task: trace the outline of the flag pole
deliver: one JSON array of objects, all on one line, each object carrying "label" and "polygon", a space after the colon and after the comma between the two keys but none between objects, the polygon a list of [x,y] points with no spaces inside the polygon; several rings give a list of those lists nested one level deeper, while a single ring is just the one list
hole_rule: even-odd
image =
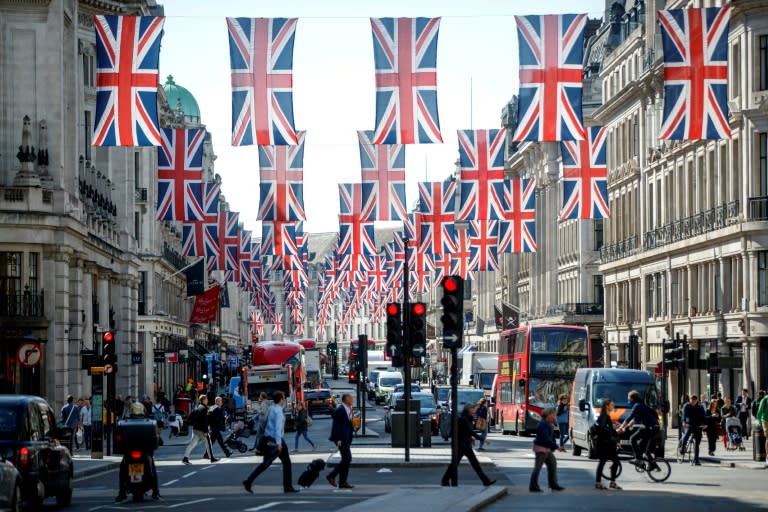
[{"label": "flag pole", "polygon": [[162,282],[165,282],[184,271],[190,268],[201,261],[204,257],[200,257],[202,258],[195,261],[180,269],[175,272],[164,278]]}]

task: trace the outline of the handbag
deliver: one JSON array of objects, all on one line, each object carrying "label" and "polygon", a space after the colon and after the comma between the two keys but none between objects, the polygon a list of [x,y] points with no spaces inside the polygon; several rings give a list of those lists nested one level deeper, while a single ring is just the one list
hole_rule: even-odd
[{"label": "handbag", "polygon": [[259,439],[257,446],[257,451],[259,452],[266,453],[276,448],[277,444],[274,438],[270,436],[262,435]]},{"label": "handbag", "polygon": [[480,431],[484,431],[487,430],[488,424],[488,420],[482,417],[478,417],[475,422],[475,428]]},{"label": "handbag", "polygon": [[306,419],[306,423],[307,427],[311,427],[313,423],[313,421],[311,417],[307,417]]},{"label": "handbag", "polygon": [[78,445],[82,444],[84,440],[84,433],[82,427],[78,427],[78,429],[76,433],[76,441]]}]

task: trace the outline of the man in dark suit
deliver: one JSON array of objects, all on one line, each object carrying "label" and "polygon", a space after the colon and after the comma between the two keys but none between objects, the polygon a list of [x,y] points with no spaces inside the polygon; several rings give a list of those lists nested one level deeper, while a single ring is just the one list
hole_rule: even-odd
[{"label": "man in dark suit", "polygon": [[352,422],[352,407],[353,399],[352,395],[347,393],[342,396],[342,402],[333,413],[331,434],[329,440],[338,446],[341,458],[340,464],[326,477],[329,483],[336,488],[336,476],[339,476],[339,488],[350,489],[354,487],[347,482],[348,474],[351,462],[351,444],[354,430]]}]

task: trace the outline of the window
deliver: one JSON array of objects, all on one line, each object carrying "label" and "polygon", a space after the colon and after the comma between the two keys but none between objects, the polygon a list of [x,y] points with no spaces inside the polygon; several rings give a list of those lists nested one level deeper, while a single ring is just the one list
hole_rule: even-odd
[{"label": "window", "polygon": [[146,293],[147,275],[146,271],[140,271],[140,281],[138,289],[138,315],[146,315]]},{"label": "window", "polygon": [[594,302],[598,304],[604,304],[604,298],[603,275],[594,275],[593,278],[593,292]]},{"label": "window", "polygon": [[88,53],[83,53],[83,85],[86,87],[95,87],[95,61],[94,56]]},{"label": "window", "polygon": [[758,306],[764,306],[768,305],[768,251],[761,251],[757,253],[758,277]]},{"label": "window", "polygon": [[37,294],[39,291],[39,253],[29,253],[29,290],[33,294]]},{"label": "window", "polygon": [[731,93],[731,97],[735,98],[740,96],[741,86],[741,58],[740,43],[735,43],[732,48],[732,55],[731,62],[732,72],[730,76]]},{"label": "window", "polygon": [[680,314],[679,306],[678,293],[678,281],[680,273],[680,270],[671,270],[671,281],[670,285],[671,291],[671,315],[676,315]]},{"label": "window", "polygon": [[137,150],[134,153],[134,177],[135,185],[134,185],[137,189],[141,187],[141,175],[140,154]]},{"label": "window", "polygon": [[768,195],[768,133],[758,133],[758,147],[759,155],[758,157],[759,161],[758,170],[757,191],[759,196],[764,196]]},{"label": "window", "polygon": [[604,221],[601,219],[596,219],[593,224],[594,234],[594,245],[593,250],[598,251],[603,247],[604,243]]},{"label": "window", "polygon": [[655,303],[654,299],[655,295],[654,287],[655,283],[653,277],[654,276],[647,276],[646,280],[647,284],[647,301],[646,299],[647,317],[650,319],[654,317],[655,315],[654,307]]},{"label": "window", "polygon": [[0,252],[0,294],[7,295],[19,294],[22,290],[21,282],[22,268],[22,259],[23,253],[19,252]]},{"label": "window", "polygon": [[768,90],[768,35],[762,35],[758,37],[759,49],[759,65],[758,63],[759,72],[758,81],[759,79],[758,88],[760,90]]},{"label": "window", "polygon": [[141,212],[134,212],[134,235],[137,242],[138,247],[141,248]]}]

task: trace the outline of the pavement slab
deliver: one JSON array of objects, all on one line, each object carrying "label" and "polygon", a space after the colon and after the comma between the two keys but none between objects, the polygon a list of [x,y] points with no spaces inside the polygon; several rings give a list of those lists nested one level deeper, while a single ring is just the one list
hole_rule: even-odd
[{"label": "pavement slab", "polygon": [[431,510],[445,512],[473,512],[479,510],[504,497],[508,491],[507,487],[494,485],[489,487],[475,486],[447,487],[438,486],[434,487],[404,487],[386,494],[360,502],[348,507],[343,508],[338,512],[358,512],[362,510],[395,510],[399,512],[422,512],[426,510]]}]

